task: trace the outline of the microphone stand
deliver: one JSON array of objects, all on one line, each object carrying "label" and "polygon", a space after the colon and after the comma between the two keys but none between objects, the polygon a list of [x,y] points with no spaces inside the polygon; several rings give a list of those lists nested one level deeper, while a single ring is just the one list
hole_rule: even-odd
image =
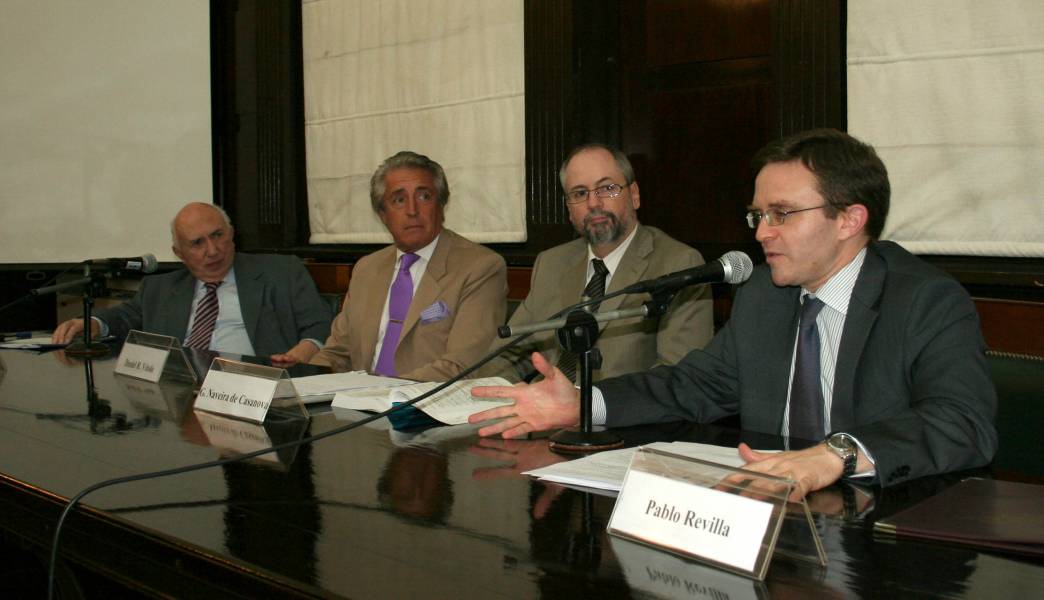
[{"label": "microphone stand", "polygon": [[[574,454],[594,452],[621,447],[624,442],[619,436],[602,428],[594,429],[592,413],[593,387],[593,369],[601,366],[601,355],[594,346],[600,334],[595,315],[583,309],[575,309],[567,315],[566,324],[557,329],[556,335],[563,350],[576,353],[579,367],[580,407],[580,428],[561,429],[549,438],[549,447],[552,451],[564,454]],[[645,318],[656,318],[666,313],[677,290],[660,290],[653,292],[652,298],[644,302],[642,306],[632,309],[613,311],[613,320],[638,316]]]},{"label": "microphone stand", "polygon": [[105,274],[92,273],[89,264],[84,264],[84,277],[59,284],[38,288],[30,292],[31,295],[37,296],[75,287],[82,287],[83,293],[83,316],[84,326],[83,341],[69,344],[65,349],[66,356],[91,357],[103,356],[109,352],[109,347],[102,343],[92,341],[91,313],[94,302],[94,295],[103,293]]}]

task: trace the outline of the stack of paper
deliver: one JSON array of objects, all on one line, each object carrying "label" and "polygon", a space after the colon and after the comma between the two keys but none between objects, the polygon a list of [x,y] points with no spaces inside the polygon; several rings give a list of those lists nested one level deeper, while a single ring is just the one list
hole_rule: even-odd
[{"label": "stack of paper", "polygon": [[371,375],[361,371],[316,375],[292,378],[292,382],[303,403],[311,403],[329,401],[339,392],[354,390],[390,389],[394,387],[415,383],[410,380]]},{"label": "stack of paper", "polygon": [[[590,489],[618,492],[621,488],[636,447],[597,453],[586,457],[533,470],[523,473],[546,481]],[[742,467],[745,463],[740,457],[735,447],[725,447],[689,442],[657,442],[644,447],[733,467]]]}]

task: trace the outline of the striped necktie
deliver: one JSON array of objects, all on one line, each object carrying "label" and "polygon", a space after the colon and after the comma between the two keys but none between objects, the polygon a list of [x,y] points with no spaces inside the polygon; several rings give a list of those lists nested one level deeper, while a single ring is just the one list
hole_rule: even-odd
[{"label": "striped necktie", "polygon": [[[592,299],[604,296],[606,280],[609,270],[601,259],[594,258],[591,262],[594,271],[584,290],[583,295],[585,299]],[[576,354],[563,350],[557,366],[561,372],[567,376],[569,380],[575,382],[578,363]],[[588,310],[595,313],[601,304],[596,303],[589,306]]]},{"label": "striped necktie", "polygon": [[205,294],[197,306],[192,331],[183,346],[187,347],[205,349],[209,349],[219,310],[219,305],[216,291],[222,282],[204,283],[206,290]]}]

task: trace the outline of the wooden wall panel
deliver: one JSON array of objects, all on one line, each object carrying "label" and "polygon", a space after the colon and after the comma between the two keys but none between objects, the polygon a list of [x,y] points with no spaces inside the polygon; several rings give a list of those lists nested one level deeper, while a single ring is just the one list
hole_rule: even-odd
[{"label": "wooden wall panel", "polygon": [[991,350],[1044,357],[1044,303],[980,298],[975,299],[987,347]]}]

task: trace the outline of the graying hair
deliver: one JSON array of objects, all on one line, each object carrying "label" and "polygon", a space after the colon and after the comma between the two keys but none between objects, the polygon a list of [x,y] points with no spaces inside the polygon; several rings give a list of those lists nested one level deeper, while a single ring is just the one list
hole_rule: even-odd
[{"label": "graying hair", "polygon": [[605,150],[611,154],[625,179],[624,185],[628,185],[635,181],[634,172],[632,165],[626,155],[621,151],[608,145],[596,142],[589,142],[576,147],[567,155],[560,168],[559,175],[561,187],[565,192],[566,182],[566,170],[569,163],[574,157],[582,152],[599,149]]},{"label": "graying hair", "polygon": [[371,178],[370,185],[370,192],[372,207],[375,213],[383,211],[383,197],[386,190],[385,178],[388,172],[401,168],[409,168],[426,170],[432,175],[438,202],[444,207],[448,204],[450,192],[444,171],[440,164],[424,155],[410,151],[405,150],[399,152],[383,161]]}]

